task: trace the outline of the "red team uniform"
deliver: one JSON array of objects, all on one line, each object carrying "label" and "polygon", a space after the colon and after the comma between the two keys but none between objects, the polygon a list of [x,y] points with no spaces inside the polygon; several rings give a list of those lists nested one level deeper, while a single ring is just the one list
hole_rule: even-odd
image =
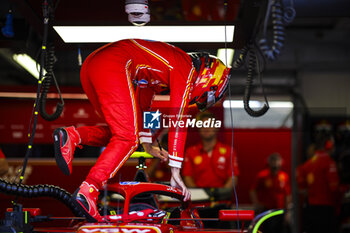
[{"label": "red team uniform", "polygon": [[288,174],[283,171],[278,171],[277,175],[272,175],[269,169],[265,169],[260,171],[257,176],[251,188],[256,191],[259,202],[263,205],[265,209],[285,208],[286,202],[286,197],[291,193],[290,187],[289,178]]},{"label": "red team uniform", "polygon": [[[227,179],[231,177],[232,174],[231,169],[231,147],[222,143],[218,141],[211,152],[211,157],[203,148],[202,142],[194,146],[190,147],[186,150],[186,155],[182,172],[183,176],[191,176],[194,180],[197,187],[208,188],[220,188],[224,186]],[[239,172],[236,155],[234,150],[233,157],[233,171],[235,176],[239,176]]]},{"label": "red team uniform", "polygon": [[[170,98],[172,111],[169,115],[177,115],[177,119],[181,120],[186,113],[189,102],[189,95],[196,76],[196,72],[192,65],[190,57],[183,51],[166,43],[140,40],[123,40],[103,47],[91,54],[85,61],[81,71],[81,83],[91,103],[104,118],[109,127],[99,126],[78,129],[81,138],[88,138],[81,144],[97,146],[105,146],[109,143],[88,175],[86,181],[100,189],[105,181],[114,175],[127,159],[136,149],[140,138],[140,143],[146,142],[151,143],[151,133],[143,128],[142,110],[148,110],[155,93],[159,93],[171,86]],[[186,136],[186,131],[177,129],[169,131],[169,160],[171,166],[181,167]],[[140,87],[134,91],[134,83]],[[142,93],[142,103],[139,101]],[[82,136],[85,132],[87,137]]]},{"label": "red team uniform", "polygon": [[[89,100],[99,114],[106,122],[107,126],[89,126],[76,128],[72,127],[55,129],[54,136],[56,161],[61,170],[67,175],[71,175],[74,149],[80,144],[93,146],[106,147],[91,170],[83,183],[74,195],[89,221],[102,221],[96,207],[96,201],[98,197],[98,192],[109,179],[113,177],[129,157],[136,149],[140,143],[151,143],[152,135],[148,129],[143,129],[143,112],[149,110],[154,96],[165,91],[170,91],[170,115],[174,116],[171,120],[176,121],[185,120],[189,104],[197,103],[198,108],[206,109],[222,98],[228,83],[228,70],[221,61],[211,56],[193,57],[180,49],[167,43],[134,39],[127,39],[108,44],[95,51],[85,60],[81,70],[81,80],[82,86]],[[180,169],[184,156],[184,147],[188,130],[177,127],[169,129],[169,166]],[[195,65],[193,58],[200,65]],[[181,179],[177,172],[176,179]]]},{"label": "red team uniform", "polygon": [[339,178],[335,162],[326,151],[318,150],[312,157],[297,169],[297,181],[300,188],[307,190],[307,196],[308,204],[304,211],[304,226],[306,231],[311,233],[336,232],[336,215],[337,193],[339,186]]},{"label": "red team uniform", "polygon": [[298,168],[297,176],[297,180],[300,188],[308,190],[308,205],[316,205],[335,206],[336,192],[339,186],[339,179],[335,163],[329,155],[329,154],[323,151],[316,151],[314,156]]}]

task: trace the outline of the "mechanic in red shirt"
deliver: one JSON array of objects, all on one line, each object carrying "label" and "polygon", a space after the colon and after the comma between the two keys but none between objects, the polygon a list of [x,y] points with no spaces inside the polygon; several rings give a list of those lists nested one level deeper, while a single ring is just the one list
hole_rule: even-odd
[{"label": "mechanic in red shirt", "polygon": [[251,188],[250,194],[252,202],[257,213],[259,213],[271,209],[287,208],[290,203],[291,199],[290,194],[291,192],[290,187],[290,183],[288,174],[281,170],[282,164],[282,159],[279,153],[272,153],[268,158],[268,165],[269,167],[259,172]]},{"label": "mechanic in red shirt", "polygon": [[[236,153],[233,149],[232,161],[231,158],[231,147],[219,141],[217,136],[219,128],[211,127],[200,127],[198,130],[201,141],[197,144],[188,148],[186,152],[182,173],[186,186],[192,188],[205,188],[210,198],[210,205],[199,210],[199,215],[203,218],[218,218],[220,209],[229,209],[232,201],[233,184],[237,185],[237,179],[239,172]],[[228,229],[233,227],[229,222],[214,222],[208,221],[203,223],[205,228],[223,228]],[[197,115],[196,119],[204,122],[208,120],[215,119],[215,115],[213,113],[206,111]],[[232,178],[231,161],[233,164],[233,170],[234,178]]]},{"label": "mechanic in red shirt", "polygon": [[291,191],[289,178],[288,174],[281,170],[282,165],[283,161],[279,153],[273,153],[267,158],[268,167],[259,172],[252,186],[250,191],[250,195],[256,214],[266,211],[270,209],[285,209],[286,213],[282,216],[277,216],[264,223],[262,227],[262,232],[289,232],[290,225],[289,227],[290,214],[289,210],[291,203]]},{"label": "mechanic in red shirt", "polygon": [[4,154],[0,148],[0,176],[5,175],[8,171],[8,163]]},{"label": "mechanic in red shirt", "polygon": [[[176,47],[162,42],[133,39],[127,39],[108,44],[95,51],[85,60],[81,70],[81,80],[82,86],[91,103],[107,124],[107,126],[99,126],[58,128],[54,132],[55,154],[56,161],[61,170],[67,175],[71,174],[74,150],[76,146],[85,145],[106,147],[82,184],[72,196],[89,221],[103,221],[96,207],[96,201],[100,190],[110,177],[112,178],[138,146],[139,142],[143,145],[145,151],[154,156],[167,160],[168,152],[152,146],[151,132],[143,127],[142,113],[148,110],[155,94],[160,94],[166,91],[170,91],[170,106],[174,121],[185,120],[188,106],[195,103],[202,110],[206,109],[222,98],[228,84],[228,77],[229,71],[220,60],[206,54],[188,54]],[[169,130],[169,164],[171,168],[172,176],[170,182],[172,186],[182,189],[185,201],[190,199],[190,193],[183,182],[180,174],[187,131],[177,126]],[[155,120],[159,117],[159,113],[155,113],[151,121]]]},{"label": "mechanic in red shirt", "polygon": [[329,151],[332,150],[333,146],[332,140],[326,136],[320,136],[320,138],[316,139],[314,155],[303,164],[297,168],[297,181],[300,190],[307,194],[307,206],[304,213],[304,225],[306,232],[310,233],[315,232],[319,233],[326,232],[336,232],[335,227],[335,213],[339,183],[339,179],[336,164],[330,156]]},{"label": "mechanic in red shirt", "polygon": [[[203,127],[198,129],[201,140],[201,142],[196,145],[189,147],[186,151],[186,155],[182,174],[184,178],[184,181],[187,187],[196,188],[233,188],[233,179],[237,185],[237,177],[239,172],[235,150],[233,153],[233,166],[234,180],[232,177],[231,164],[230,166],[231,158],[231,147],[220,142],[217,138],[218,128],[210,127],[207,128]],[[205,121],[209,119],[215,119],[214,113],[208,112],[202,112],[197,117],[198,120]]]}]

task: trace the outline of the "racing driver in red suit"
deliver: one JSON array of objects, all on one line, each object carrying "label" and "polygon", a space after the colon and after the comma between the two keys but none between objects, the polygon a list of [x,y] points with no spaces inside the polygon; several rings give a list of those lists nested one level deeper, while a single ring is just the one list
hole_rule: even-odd
[{"label": "racing driver in red suit", "polygon": [[84,213],[88,221],[95,222],[104,220],[97,210],[96,203],[100,190],[108,179],[112,178],[138,146],[140,141],[146,152],[165,161],[169,158],[169,164],[172,174],[170,182],[171,186],[181,188],[185,201],[190,199],[190,193],[183,182],[180,174],[180,170],[184,155],[184,148],[187,132],[179,127],[170,129],[169,136],[169,153],[151,146],[152,140],[151,132],[147,129],[143,129],[142,118],[143,111],[149,110],[154,95],[159,94],[166,90],[170,91],[170,106],[174,121],[185,120],[186,113],[189,105],[194,104],[201,110],[205,110],[216,102],[221,99],[228,85],[228,78],[229,70],[219,59],[204,53],[196,53],[188,54],[176,47],[162,42],[137,39],[127,39],[108,44],[98,49],[88,56],[81,69],[81,80],[82,86],[90,102],[105,121],[107,125],[59,128],[54,131],[55,158],[59,167],[66,175],[70,175],[72,171],[72,161],[75,148],[80,145],[99,146],[106,146],[84,181],[74,194],[73,197],[77,204]]}]

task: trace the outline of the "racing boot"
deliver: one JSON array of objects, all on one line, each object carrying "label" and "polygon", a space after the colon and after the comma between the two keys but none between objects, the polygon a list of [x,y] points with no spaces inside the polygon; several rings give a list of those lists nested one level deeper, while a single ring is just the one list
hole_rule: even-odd
[{"label": "racing boot", "polygon": [[70,175],[72,171],[72,162],[75,149],[77,147],[81,148],[81,145],[79,145],[80,141],[80,136],[78,132],[73,126],[65,128],[59,128],[55,129],[54,134],[53,132],[54,142],[55,156],[56,162],[58,166],[65,175]]},{"label": "racing boot", "polygon": [[103,222],[103,217],[99,214],[97,206],[97,200],[99,195],[99,191],[97,189],[94,185],[91,185],[84,181],[81,185],[75,192],[73,195],[73,200],[81,211],[83,212],[88,222]]}]

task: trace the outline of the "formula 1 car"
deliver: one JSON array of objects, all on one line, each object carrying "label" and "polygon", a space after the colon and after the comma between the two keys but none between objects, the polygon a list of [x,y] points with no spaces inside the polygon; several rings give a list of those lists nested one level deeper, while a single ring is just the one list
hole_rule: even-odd
[{"label": "formula 1 car", "polygon": [[[70,201],[71,195],[66,191],[54,186],[48,185],[43,185],[29,186],[13,184],[0,180],[0,191],[25,197],[38,197],[47,196],[55,198],[66,204],[78,217],[63,217],[41,216],[39,208],[26,209],[17,204],[11,209],[7,209],[4,220],[0,220],[0,232],[76,232],[80,233],[87,232],[110,232],[133,233],[182,233],[195,231],[198,232],[243,232],[256,233],[262,223],[271,217],[283,214],[283,210],[273,210],[262,213],[254,218],[254,211],[250,210],[219,210],[219,218],[202,218],[199,213],[201,206],[196,206],[190,201],[183,202],[182,192],[176,188],[167,185],[154,183],[136,181],[122,182],[108,185],[105,190],[101,192],[100,203],[100,209],[101,215],[105,217],[105,222],[101,223],[88,223],[83,216]],[[209,229],[204,226],[206,221],[214,221],[218,222],[227,221],[237,221],[243,228],[231,229]],[[172,205],[161,205],[164,200],[172,203]],[[244,228],[244,222],[250,222],[249,228]],[[138,172],[138,178],[143,171],[142,165]],[[50,226],[41,223],[50,221]]]}]

